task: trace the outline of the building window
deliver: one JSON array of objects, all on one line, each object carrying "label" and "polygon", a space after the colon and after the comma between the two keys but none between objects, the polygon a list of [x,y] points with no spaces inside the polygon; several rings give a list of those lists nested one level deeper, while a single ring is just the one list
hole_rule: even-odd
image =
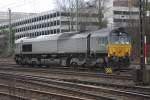
[{"label": "building window", "polygon": [[138,15],[139,13],[140,12],[136,12],[124,11],[115,11],[112,13],[120,15],[122,14],[123,15],[131,15],[129,14],[134,15]]},{"label": "building window", "polygon": [[42,20],[44,20],[44,16],[42,16]]},{"label": "building window", "polygon": [[57,21],[57,25],[60,25],[60,21],[58,19]]},{"label": "building window", "polygon": [[42,35],[44,35],[44,31],[42,31]]},{"label": "building window", "polygon": [[57,30],[55,28],[54,30],[54,34],[56,34]]},{"label": "building window", "polygon": [[53,17],[56,17],[56,13],[55,14],[54,12]]},{"label": "building window", "polygon": [[31,19],[31,22],[33,22],[33,19]]},{"label": "building window", "polygon": [[39,21],[43,20],[42,19],[41,15],[39,18]]},{"label": "building window", "polygon": [[68,32],[69,30],[62,29],[61,32],[63,33],[64,32]]},{"label": "building window", "polygon": [[44,21],[47,17],[46,14],[45,16],[44,14]]},{"label": "building window", "polygon": [[53,30],[51,30],[51,34],[53,34]]},{"label": "building window", "polygon": [[63,12],[62,11],[61,16],[69,16],[71,14],[69,13]]},{"label": "building window", "polygon": [[51,24],[47,23],[47,27],[51,26],[49,25]]},{"label": "building window", "polygon": [[50,30],[48,30],[48,34],[50,34]]},{"label": "building window", "polygon": [[57,29],[57,33],[60,33],[60,29]]},{"label": "building window", "polygon": [[45,27],[44,26],[44,24],[41,24],[41,28]]},{"label": "building window", "polygon": [[46,15],[47,19],[49,19],[51,17],[48,15]]},{"label": "building window", "polygon": [[54,17],[52,16],[54,15],[50,14],[50,18]]},{"label": "building window", "polygon": [[42,28],[42,24],[38,25],[41,27],[38,28]]},{"label": "building window", "polygon": [[30,26],[30,31],[32,28],[32,26]]},{"label": "building window", "polygon": [[39,32],[36,32],[36,36],[39,36]]},{"label": "building window", "polygon": [[61,24],[64,25],[69,25],[70,23],[70,21],[61,21]]},{"label": "building window", "polygon": [[54,26],[56,26],[57,22],[58,21],[54,21]]},{"label": "building window", "polygon": [[60,12],[57,12],[57,17],[60,16]]},{"label": "building window", "polygon": [[45,33],[46,36],[48,33],[47,29],[44,33]]},{"label": "building window", "polygon": [[55,24],[52,22],[50,22],[50,25],[53,26]]},{"label": "building window", "polygon": [[34,23],[36,18],[31,19],[33,20]]}]

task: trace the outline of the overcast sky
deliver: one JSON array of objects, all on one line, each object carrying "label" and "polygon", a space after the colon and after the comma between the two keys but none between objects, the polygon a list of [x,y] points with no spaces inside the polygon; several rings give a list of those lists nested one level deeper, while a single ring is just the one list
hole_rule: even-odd
[{"label": "overcast sky", "polygon": [[0,11],[7,11],[9,7],[12,11],[13,12],[36,12],[34,13],[38,12],[42,12],[54,9],[55,3],[56,0],[0,0]]},{"label": "overcast sky", "polygon": [[[56,0],[0,0],[0,11],[8,11],[8,7],[9,8],[14,12],[36,12],[34,13],[38,12],[42,12],[54,9],[56,4]],[[85,0],[87,1],[89,0]]]}]

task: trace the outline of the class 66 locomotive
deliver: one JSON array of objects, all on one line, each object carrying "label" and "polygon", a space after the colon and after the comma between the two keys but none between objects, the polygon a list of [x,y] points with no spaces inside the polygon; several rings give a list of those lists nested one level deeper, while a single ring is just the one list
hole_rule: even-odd
[{"label": "class 66 locomotive", "polygon": [[118,28],[112,30],[108,28],[106,28],[99,30],[95,31],[77,32],[68,32],[64,33],[47,35],[39,36],[32,38],[27,37],[21,38],[15,41],[15,60],[17,64],[25,65],[40,66],[51,66],[56,65],[63,66],[67,66],[75,68],[83,67],[90,68],[103,68],[107,66],[111,67],[115,69],[119,69],[123,66],[128,67],[130,62],[131,48],[132,48],[130,35],[122,29]]}]

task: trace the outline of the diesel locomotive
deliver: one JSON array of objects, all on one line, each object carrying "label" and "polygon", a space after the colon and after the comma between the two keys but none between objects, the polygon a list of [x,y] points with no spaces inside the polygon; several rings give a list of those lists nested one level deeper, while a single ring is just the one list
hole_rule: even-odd
[{"label": "diesel locomotive", "polygon": [[99,30],[95,31],[79,32],[70,32],[55,34],[38,36],[33,38],[26,37],[19,39],[15,41],[15,60],[17,64],[25,65],[40,66],[45,66],[58,65],[62,66],[81,67],[86,67],[90,68],[97,67],[112,66],[112,68],[121,68],[116,65],[124,65],[122,66],[126,67],[130,64],[130,60],[131,50],[132,48],[130,35],[122,29],[121,28],[117,28],[112,30],[108,28],[106,28]]}]

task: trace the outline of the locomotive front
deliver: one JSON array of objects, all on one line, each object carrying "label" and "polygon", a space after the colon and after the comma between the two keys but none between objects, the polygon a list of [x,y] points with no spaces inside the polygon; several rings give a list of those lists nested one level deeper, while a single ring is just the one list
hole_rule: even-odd
[{"label": "locomotive front", "polygon": [[123,31],[119,30],[114,30],[116,31],[112,31],[110,34],[109,39],[108,49],[108,53],[109,65],[115,67],[117,67],[117,69],[122,67],[126,67],[129,66],[130,62],[131,48],[132,50],[131,42],[131,38],[129,34]]}]

